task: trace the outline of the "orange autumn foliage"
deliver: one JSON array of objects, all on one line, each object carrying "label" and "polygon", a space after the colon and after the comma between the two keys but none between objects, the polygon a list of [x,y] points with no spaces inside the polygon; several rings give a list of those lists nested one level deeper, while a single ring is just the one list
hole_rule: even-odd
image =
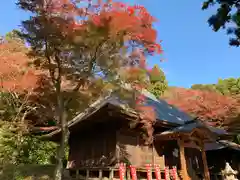
[{"label": "orange autumn foliage", "polygon": [[[157,33],[152,24],[156,21],[154,17],[142,6],[133,6],[123,3],[119,2],[115,2],[103,1],[99,2],[86,0],[76,0],[44,1],[44,4],[39,5],[37,1],[32,1],[24,2],[27,0],[19,0],[19,3],[22,8],[35,12],[44,12],[46,16],[42,19],[34,18],[38,21],[45,21],[43,23],[50,23],[56,27],[60,30],[62,35],[66,38],[75,38],[75,35],[78,34],[90,31],[89,26],[93,24],[96,27],[106,29],[109,37],[112,38],[120,37],[126,40],[124,43],[132,41],[131,43],[135,43],[135,46],[139,45],[150,53],[162,53],[161,45],[157,42]],[[29,3],[31,5],[26,5]],[[131,46],[130,44],[127,45]]]},{"label": "orange autumn foliage", "polygon": [[[146,144],[151,144],[153,141],[153,134],[154,130],[153,125],[155,124],[156,120],[156,115],[154,107],[143,105],[142,105],[138,102],[137,101],[136,109],[139,113],[140,117],[140,122],[138,123],[142,124],[142,129],[145,130],[145,133],[142,138],[144,139]],[[144,99],[143,100],[144,102]]]},{"label": "orange autumn foliage", "polygon": [[172,88],[169,92],[165,94],[163,98],[167,100],[167,102],[196,117],[197,117],[202,120],[207,122],[212,125],[220,126],[224,126],[228,121],[229,120],[237,116],[240,112],[240,104],[236,99],[213,92],[204,91],[180,88]]},{"label": "orange autumn foliage", "polygon": [[[7,43],[9,42],[3,42],[5,43],[0,44],[0,69],[1,87],[3,90],[12,91],[22,91],[26,90],[28,91],[32,90],[37,87],[38,76],[37,71],[32,68],[28,68],[28,64],[31,60],[27,57],[26,53],[27,49],[22,47],[16,42]],[[21,47],[19,50],[19,46]]]},{"label": "orange autumn foliage", "polygon": [[[93,69],[93,65],[101,70],[108,75],[109,69],[113,70],[113,75],[117,74],[120,68],[129,69],[129,72],[134,71],[134,77],[129,78],[130,84],[139,84],[139,88],[144,88],[146,84],[142,84],[142,77],[137,76],[137,68],[142,75],[142,70],[146,68],[146,57],[155,53],[162,53],[161,45],[157,41],[157,33],[152,24],[156,21],[143,6],[136,5],[134,6],[124,3],[106,0],[99,1],[85,0],[47,0],[43,1],[27,0],[18,0],[18,4],[22,9],[27,10],[36,15],[29,20],[23,22],[23,26],[26,33],[25,37],[33,47],[40,42],[47,42],[47,46],[36,46],[34,55],[41,54],[46,54],[54,61],[56,54],[64,53],[69,49],[65,47],[74,47],[73,53],[77,52],[75,58],[80,56],[81,60],[85,63],[86,62],[88,70],[80,71],[78,78],[82,75],[85,76],[93,73],[88,71]],[[67,68],[62,71],[64,76],[68,76],[76,83],[71,66],[64,64]],[[47,51],[43,52],[44,47],[50,47]],[[49,62],[45,61],[41,64],[45,65]],[[148,119],[143,114],[142,118]],[[153,123],[155,118],[151,118]],[[146,113],[150,107],[147,107]]]}]

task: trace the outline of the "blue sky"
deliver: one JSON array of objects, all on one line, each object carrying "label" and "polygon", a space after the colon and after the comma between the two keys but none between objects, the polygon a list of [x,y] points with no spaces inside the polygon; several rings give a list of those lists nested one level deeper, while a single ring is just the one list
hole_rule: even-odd
[{"label": "blue sky", "polygon": [[[202,11],[201,6],[202,0],[186,0],[182,1],[178,0],[131,0],[131,2],[142,4],[159,20],[155,25],[155,27],[158,31],[158,38],[162,40],[162,44],[164,52],[163,58],[167,60],[166,62],[160,62],[160,57],[151,57],[149,61],[151,65],[158,64],[165,72],[170,85],[175,86],[189,87],[193,84],[200,83],[215,83],[219,78],[240,77],[240,60],[238,57],[240,52],[240,48],[231,47],[227,44],[229,38],[224,31],[215,33],[211,29],[208,25],[207,22],[208,17],[215,11],[212,10]],[[3,15],[0,18],[1,25],[0,28],[0,34],[2,35],[14,28],[18,28],[22,19],[26,19],[28,15],[18,9],[15,5],[15,0],[6,0],[8,1],[3,1],[0,7],[0,11]]]}]

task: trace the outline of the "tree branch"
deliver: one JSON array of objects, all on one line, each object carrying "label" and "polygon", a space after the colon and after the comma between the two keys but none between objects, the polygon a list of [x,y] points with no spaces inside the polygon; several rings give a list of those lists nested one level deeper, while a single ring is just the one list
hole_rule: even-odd
[{"label": "tree branch", "polygon": [[[93,68],[94,62],[96,61],[98,52],[101,47],[102,47],[105,42],[107,42],[107,39],[106,39],[101,42],[99,44],[96,48],[96,49],[93,56],[90,61],[89,64],[88,68],[88,72],[86,73],[86,77],[80,79],[76,86],[74,87],[72,91],[73,93],[78,91],[81,86],[85,83],[85,78],[89,76],[90,76],[90,74]],[[65,100],[64,107],[68,106],[68,105],[72,100],[72,98],[69,98],[66,102]]]},{"label": "tree branch", "polygon": [[45,56],[47,59],[49,65],[48,70],[53,84],[57,83],[56,82],[55,75],[55,70],[51,67],[52,63],[51,57],[50,56],[48,52],[48,44],[46,39],[45,42]]}]

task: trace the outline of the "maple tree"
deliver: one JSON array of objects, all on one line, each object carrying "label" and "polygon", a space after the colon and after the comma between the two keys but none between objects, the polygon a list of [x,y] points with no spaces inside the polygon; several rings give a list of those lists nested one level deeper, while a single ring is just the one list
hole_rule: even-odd
[{"label": "maple tree", "polygon": [[18,30],[13,30],[5,35],[0,45],[0,60],[1,58],[0,66],[1,91],[9,91],[22,92],[26,90],[31,91],[37,87],[38,76],[39,72],[36,69],[28,67],[28,64],[31,60],[26,54],[29,50],[25,45],[23,40],[17,35]]},{"label": "maple tree", "polygon": [[[135,108],[140,114],[140,123],[142,123],[143,129],[145,133],[143,133],[143,138],[145,139],[145,143],[150,145],[153,141],[153,134],[154,130],[153,126],[156,121],[156,115],[155,108],[153,107],[144,105],[145,103],[146,98],[143,94],[143,90],[147,90],[158,98],[159,97],[164,94],[164,93],[167,89],[168,85],[167,84],[166,78],[163,71],[156,65],[152,68],[148,69],[149,68],[139,69],[131,69],[130,73],[127,74],[130,75],[128,76],[137,78],[142,79],[144,83],[141,83],[141,85],[139,88],[139,83],[135,88],[136,92],[140,92],[137,96],[135,104]],[[132,81],[134,82],[133,78]]]},{"label": "maple tree", "polygon": [[[4,163],[4,166],[8,164],[18,164],[30,162],[39,164],[49,162],[55,148],[54,143],[48,142],[43,142],[30,133],[36,129],[47,131],[46,130],[56,129],[54,118],[56,104],[55,97],[49,78],[45,72],[41,70],[37,70],[33,67],[29,67],[28,64],[33,60],[25,54],[30,51],[24,44],[24,42],[19,38],[18,34],[15,30],[6,34],[3,38],[0,47],[1,69],[0,67],[1,79],[0,105],[1,113],[0,131],[1,138],[0,145],[2,148],[0,152],[0,164]],[[75,116],[77,112],[82,111],[87,105],[89,101],[94,101],[99,96],[99,92],[105,86],[100,79],[95,79],[87,88],[88,92],[86,95],[86,88],[76,93],[69,93],[68,91],[69,85],[65,83],[63,87],[64,91],[64,98],[74,97],[74,101],[68,104],[67,111],[69,119],[71,119]],[[50,155],[46,157],[45,152]],[[82,100],[78,102],[78,97]]]},{"label": "maple tree", "polygon": [[[146,65],[145,56],[162,52],[161,47],[156,41],[157,34],[152,25],[155,20],[147,11],[143,6],[131,6],[120,2],[104,1],[78,1],[63,0],[57,1],[50,1],[18,0],[18,4],[22,9],[30,11],[33,15],[27,20],[22,23],[22,32],[21,36],[30,44],[31,48],[29,54],[33,59],[33,64],[44,72],[48,72],[46,77],[44,78],[50,84],[52,92],[56,95],[51,97],[56,99],[56,118],[61,130],[62,135],[61,142],[59,147],[58,160],[55,179],[61,179],[62,167],[62,159],[64,155],[64,149],[68,135],[68,129],[66,121],[67,117],[66,109],[72,98],[65,99],[63,88],[65,84],[71,84],[68,87],[68,92],[78,92],[79,88],[90,82],[91,77],[95,78],[98,73],[102,78],[108,79],[119,87],[124,83],[119,78],[119,68],[123,67],[132,71],[134,69],[144,69]],[[139,84],[139,78],[134,81],[130,80],[132,85]]]},{"label": "maple tree", "polygon": [[[232,100],[233,106],[239,107],[240,101],[240,78],[229,78],[225,79],[219,79],[217,83],[215,84],[197,84],[192,86],[191,88],[194,89],[204,91],[209,91],[215,93],[226,96],[230,96],[230,97],[235,100],[233,102]],[[239,111],[236,115],[233,114],[234,118],[230,118],[226,116],[227,121],[224,122],[224,125],[229,131],[239,133],[240,121],[239,117],[240,119]]]},{"label": "maple tree", "polygon": [[19,165],[25,163],[36,164],[37,163],[43,164],[49,162],[55,148],[54,143],[44,142],[29,133],[30,119],[30,115],[37,112],[37,107],[30,101],[33,91],[38,85],[37,81],[39,79],[34,68],[29,68],[27,64],[30,60],[27,56],[28,48],[26,48],[23,40],[17,35],[18,31],[14,30],[5,35],[2,39],[0,46],[0,76],[1,80],[0,103],[0,112],[1,110],[0,119],[1,119],[0,124],[0,166],[5,167],[9,165]]},{"label": "maple tree", "polygon": [[166,99],[168,103],[174,105],[184,111],[187,112],[201,120],[205,121],[211,125],[218,126],[223,126],[227,124],[228,120],[234,118],[239,115],[240,109],[240,105],[238,101],[236,101],[236,99],[226,96],[213,92],[204,91],[180,88],[172,88],[169,92],[165,94],[164,98]]}]

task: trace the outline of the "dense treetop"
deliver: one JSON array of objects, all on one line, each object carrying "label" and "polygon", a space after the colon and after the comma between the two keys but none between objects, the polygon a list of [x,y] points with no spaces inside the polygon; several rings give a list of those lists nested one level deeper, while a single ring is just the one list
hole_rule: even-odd
[{"label": "dense treetop", "polygon": [[171,88],[164,94],[163,98],[167,100],[167,102],[174,105],[184,111],[189,113],[195,117],[197,117],[202,120],[212,125],[222,127],[229,123],[229,121],[239,116],[240,110],[240,103],[236,99],[229,96],[222,95],[218,93],[210,91],[195,90],[191,89],[177,88]]}]

